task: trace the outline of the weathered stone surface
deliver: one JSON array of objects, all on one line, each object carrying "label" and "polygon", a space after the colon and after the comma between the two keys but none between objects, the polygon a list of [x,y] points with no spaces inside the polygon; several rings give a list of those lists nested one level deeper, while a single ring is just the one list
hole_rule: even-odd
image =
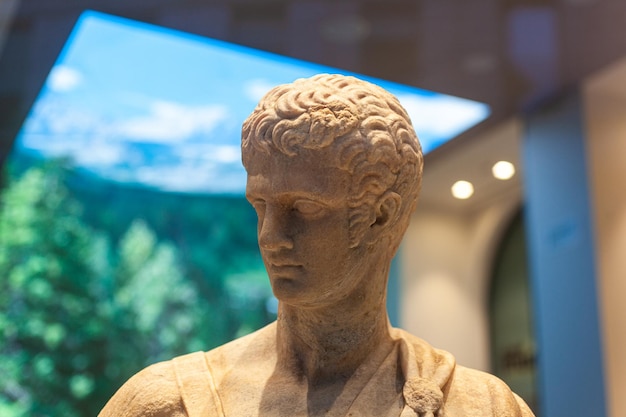
[{"label": "weathered stone surface", "polygon": [[394,97],[378,87],[354,78],[336,75],[321,75],[274,88],[265,96],[243,125],[242,144],[243,161],[248,173],[247,197],[258,213],[258,243],[279,307],[277,321],[254,333],[208,352],[198,352],[153,365],[131,378],[102,410],[100,416],[437,416],[457,417],[487,416],[533,416],[527,406],[496,377],[458,366],[451,354],[433,348],[419,338],[390,326],[385,306],[387,279],[391,261],[406,229],[419,192],[422,167],[422,151],[407,114]]}]

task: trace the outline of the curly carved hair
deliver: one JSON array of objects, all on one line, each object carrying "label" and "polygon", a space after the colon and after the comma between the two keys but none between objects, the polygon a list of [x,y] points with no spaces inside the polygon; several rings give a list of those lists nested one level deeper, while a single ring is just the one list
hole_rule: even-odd
[{"label": "curly carved hair", "polygon": [[357,246],[364,230],[376,220],[376,214],[372,208],[377,199],[388,191],[397,192],[402,198],[397,235],[401,236],[408,225],[409,215],[414,210],[420,188],[423,163],[421,148],[408,115],[395,96],[375,85],[349,76],[323,74],[275,87],[266,94],[243,124],[242,137],[242,153],[244,166],[248,167],[257,152],[269,154],[275,150],[289,156],[297,156],[299,148],[315,150],[333,146],[338,168],[348,171],[353,177],[348,203],[351,208],[350,222],[351,246]]}]

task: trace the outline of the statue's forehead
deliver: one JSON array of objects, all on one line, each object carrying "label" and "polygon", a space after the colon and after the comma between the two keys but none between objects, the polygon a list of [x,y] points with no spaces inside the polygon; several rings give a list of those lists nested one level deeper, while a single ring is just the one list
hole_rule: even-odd
[{"label": "statue's forehead", "polygon": [[319,149],[308,149],[303,146],[296,146],[289,149],[294,154],[288,154],[279,150],[273,146],[268,146],[264,149],[260,149],[248,150],[249,153],[246,159],[246,169],[249,175],[260,171],[269,172],[279,167],[282,172],[297,172],[301,171],[307,167],[324,167],[330,169],[338,168],[337,152],[331,147],[333,146]]},{"label": "statue's forehead", "polygon": [[351,177],[347,172],[336,167],[334,161],[329,159],[326,152],[312,151],[306,151],[291,157],[280,153],[265,154],[261,157],[252,158],[247,168],[248,172],[247,193],[268,196],[274,194],[281,194],[292,193],[297,194],[324,195],[330,198],[338,197],[345,198],[349,196]]}]

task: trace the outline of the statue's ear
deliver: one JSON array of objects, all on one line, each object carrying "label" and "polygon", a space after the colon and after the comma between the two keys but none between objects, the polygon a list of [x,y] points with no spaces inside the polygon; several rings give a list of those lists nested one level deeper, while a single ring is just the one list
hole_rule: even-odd
[{"label": "statue's ear", "polygon": [[372,243],[386,233],[390,227],[394,225],[399,217],[402,199],[396,192],[388,191],[379,197],[374,207],[375,211],[375,221],[370,225],[370,229],[368,232],[370,242]]}]

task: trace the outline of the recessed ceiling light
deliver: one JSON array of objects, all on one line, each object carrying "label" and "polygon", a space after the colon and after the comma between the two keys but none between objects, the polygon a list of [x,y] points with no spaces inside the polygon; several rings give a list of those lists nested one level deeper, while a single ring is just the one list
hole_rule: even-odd
[{"label": "recessed ceiling light", "polygon": [[464,180],[456,181],[451,188],[452,195],[458,199],[467,199],[472,196],[474,192],[474,188],[472,183]]},{"label": "recessed ceiling light", "polygon": [[503,180],[507,180],[513,177],[515,173],[515,168],[513,164],[507,161],[499,161],[493,165],[492,170],[493,176],[498,179]]}]

